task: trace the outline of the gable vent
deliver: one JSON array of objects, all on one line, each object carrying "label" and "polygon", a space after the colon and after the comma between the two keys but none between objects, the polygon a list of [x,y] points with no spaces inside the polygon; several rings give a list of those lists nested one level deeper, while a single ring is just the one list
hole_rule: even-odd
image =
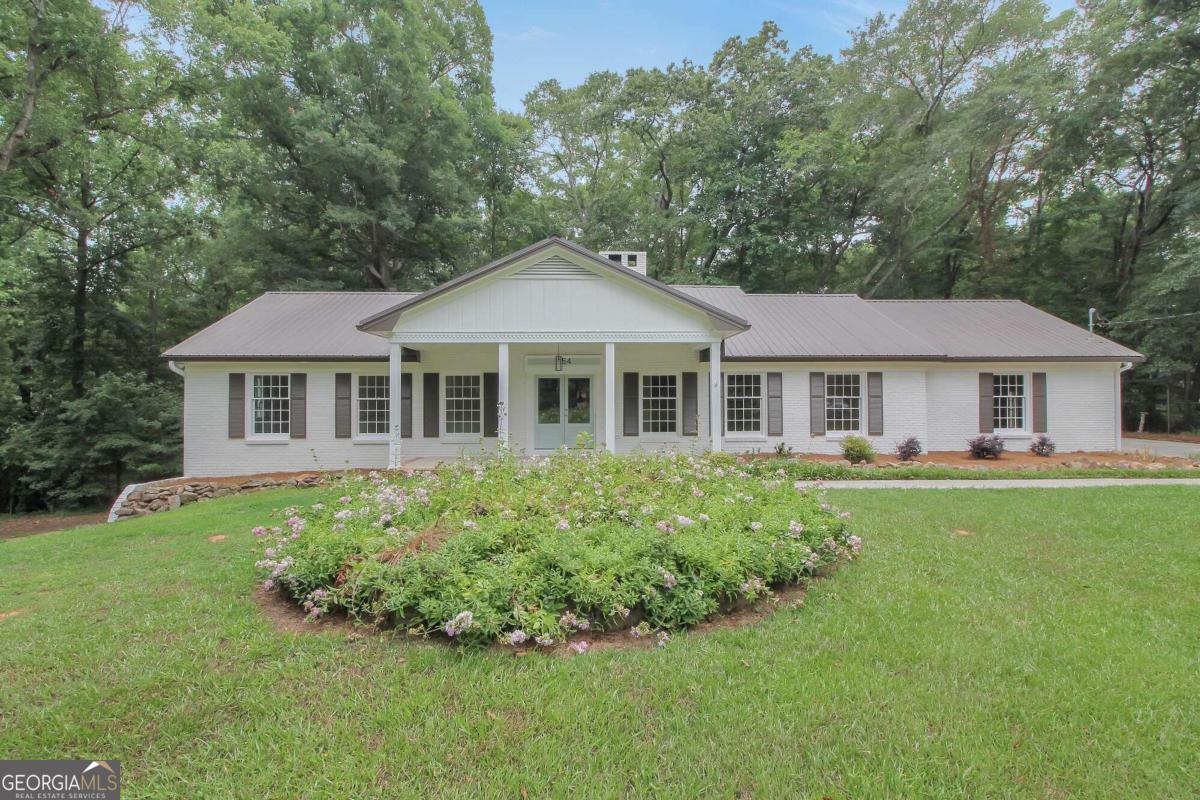
[{"label": "gable vent", "polygon": [[594,273],[560,256],[551,256],[516,273],[513,277],[526,278],[556,279],[569,278],[575,279],[596,277]]}]

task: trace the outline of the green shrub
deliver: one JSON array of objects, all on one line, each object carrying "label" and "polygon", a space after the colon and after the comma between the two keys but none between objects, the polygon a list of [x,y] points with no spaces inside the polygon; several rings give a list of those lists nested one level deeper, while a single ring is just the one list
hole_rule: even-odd
[{"label": "green shrub", "polygon": [[335,611],[424,634],[444,634],[459,642],[480,644],[494,641],[552,643],[576,632],[592,629],[678,630],[738,604],[767,595],[772,587],[802,583],[819,570],[856,555],[862,542],[848,532],[846,520],[801,487],[777,477],[759,477],[727,456],[618,456],[584,451],[523,462],[512,456],[449,465],[430,475],[396,479],[378,474],[345,480],[306,509],[285,509],[286,521],[254,531],[271,542],[258,566],[266,573],[265,587],[280,589],[316,616]]},{"label": "green shrub", "polygon": [[876,457],[876,453],[872,445],[866,438],[859,436],[848,436],[841,442],[841,449],[843,456],[853,464],[862,463],[873,463]]}]

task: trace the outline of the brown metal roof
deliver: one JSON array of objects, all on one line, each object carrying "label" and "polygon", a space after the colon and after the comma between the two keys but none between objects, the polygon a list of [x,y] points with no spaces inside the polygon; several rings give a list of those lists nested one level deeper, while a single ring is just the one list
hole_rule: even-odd
[{"label": "brown metal roof", "polygon": [[729,309],[750,321],[750,329],[725,340],[725,357],[732,359],[820,360],[831,359],[938,359],[944,352],[911,330],[895,322],[855,295],[835,294],[747,294],[735,286],[677,286],[681,290],[709,303]]},{"label": "brown metal roof", "polygon": [[378,292],[268,292],[165,352],[164,357],[178,360],[229,359],[341,360],[365,359],[388,359],[388,342],[384,338],[360,331],[354,326],[358,320],[391,307],[413,293]]},{"label": "brown metal roof", "polygon": [[1017,300],[878,300],[865,302],[883,315],[911,330],[920,330],[922,337],[944,352],[948,360],[1010,360],[1141,361],[1145,358],[1139,353]]},{"label": "brown metal roof", "polygon": [[[787,360],[1142,361],[1140,354],[1016,300],[865,301],[855,295],[747,294],[735,286],[688,286],[668,287],[703,308],[710,307],[751,327],[725,340],[725,357],[732,360]],[[399,303],[420,295],[389,292],[269,292],[163,353],[165,357],[178,360],[386,360],[388,353],[387,339],[355,328],[359,321],[393,312]]]}]

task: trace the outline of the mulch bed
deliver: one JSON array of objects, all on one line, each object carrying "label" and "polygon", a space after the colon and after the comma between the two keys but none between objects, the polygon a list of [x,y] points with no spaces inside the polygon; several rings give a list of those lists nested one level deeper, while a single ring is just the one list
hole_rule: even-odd
[{"label": "mulch bed", "polygon": [[[268,591],[259,587],[254,590],[253,600],[279,633],[306,634],[338,632],[353,636],[375,636],[394,637],[416,645],[448,646],[449,642],[442,637],[411,636],[402,631],[354,621],[343,615],[330,615],[311,621],[299,605],[291,601],[279,590]],[[516,657],[526,657],[533,654],[572,657],[576,655],[568,646],[573,642],[588,641],[588,651],[645,649],[656,647],[656,636],[635,637],[626,629],[610,631],[595,631],[577,634],[551,647],[527,646],[513,647],[498,642],[487,649],[492,653]],[[715,615],[708,620],[688,629],[688,635],[705,634],[754,624],[780,610],[802,607],[808,586],[796,585],[775,590],[772,597],[751,605]]]}]

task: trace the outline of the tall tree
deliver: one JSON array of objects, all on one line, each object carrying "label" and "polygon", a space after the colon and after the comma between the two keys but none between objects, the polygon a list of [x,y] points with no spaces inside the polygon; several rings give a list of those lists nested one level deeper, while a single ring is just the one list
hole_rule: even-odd
[{"label": "tall tree", "polygon": [[387,288],[426,286],[457,269],[479,224],[477,138],[494,109],[490,79],[491,37],[481,10],[475,0],[343,0],[257,4],[244,1],[197,6],[190,20],[192,58],[196,69],[212,82],[218,147],[208,166],[230,190],[227,200],[237,221],[226,230],[245,247],[246,257],[265,262],[264,274],[277,286],[302,282]]}]

